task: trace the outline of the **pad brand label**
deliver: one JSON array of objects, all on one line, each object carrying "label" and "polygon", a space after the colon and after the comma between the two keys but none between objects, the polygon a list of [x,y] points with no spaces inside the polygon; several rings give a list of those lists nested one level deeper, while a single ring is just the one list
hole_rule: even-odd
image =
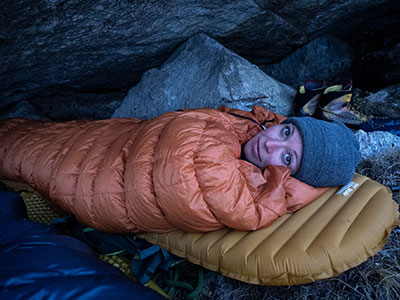
[{"label": "pad brand label", "polygon": [[359,185],[359,184],[352,181],[342,187],[337,193],[337,195],[339,195],[341,194],[346,197],[347,196],[349,196]]}]

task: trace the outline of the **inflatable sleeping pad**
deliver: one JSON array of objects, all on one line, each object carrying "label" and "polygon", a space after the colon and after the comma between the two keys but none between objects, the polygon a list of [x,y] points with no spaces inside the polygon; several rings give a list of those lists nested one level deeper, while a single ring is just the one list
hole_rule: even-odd
[{"label": "inflatable sleeping pad", "polygon": [[353,181],[343,187],[332,187],[318,199],[295,213],[282,216],[268,228],[254,231],[239,231],[225,229],[203,234],[191,234],[179,231],[162,234],[144,233],[139,236],[154,244],[159,245],[174,254],[211,270],[217,271],[226,276],[250,283],[266,285],[288,285],[303,284],[336,276],[345,271],[358,265],[382,249],[392,229],[399,224],[398,204],[392,199],[392,193],[388,188],[366,177],[356,174]]},{"label": "inflatable sleeping pad", "polygon": [[[343,187],[332,187],[318,199],[295,213],[282,216],[268,228],[254,231],[238,231],[227,228],[208,233],[196,234],[177,231],[162,234],[150,233],[137,234],[151,243],[159,245],[174,254],[210,270],[217,271],[226,276],[249,283],[265,285],[288,285],[303,284],[332,277],[358,265],[382,249],[392,229],[400,223],[397,203],[393,201],[391,191],[386,187],[364,176],[355,174],[353,181]],[[3,180],[9,186],[15,183]]]}]

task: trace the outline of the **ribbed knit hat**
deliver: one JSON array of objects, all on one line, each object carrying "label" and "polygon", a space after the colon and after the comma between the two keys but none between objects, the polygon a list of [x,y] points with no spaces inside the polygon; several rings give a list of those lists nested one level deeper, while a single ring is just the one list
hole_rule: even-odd
[{"label": "ribbed knit hat", "polygon": [[361,158],[359,148],[359,144],[352,131],[343,124],[338,122],[331,122],[319,120],[309,117],[293,117],[285,120],[281,123],[291,123],[297,126],[302,136],[303,146],[303,151],[300,166],[294,177],[312,186],[317,187],[337,186],[346,184],[351,181],[354,175],[355,169]]}]

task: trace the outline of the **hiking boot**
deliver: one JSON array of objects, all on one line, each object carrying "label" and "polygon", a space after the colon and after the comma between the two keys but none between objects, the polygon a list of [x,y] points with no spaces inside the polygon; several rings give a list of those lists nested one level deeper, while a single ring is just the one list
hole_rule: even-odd
[{"label": "hiking boot", "polygon": [[319,101],[320,101],[323,93],[327,83],[323,80],[319,81],[310,79],[305,81],[304,85],[300,86],[295,97],[294,110],[293,114],[296,116],[311,116],[315,114],[317,110]]},{"label": "hiking boot", "polygon": [[368,121],[368,117],[355,108],[353,104],[353,100],[352,81],[350,80],[344,84],[340,84],[331,86],[325,89],[319,104],[319,111],[318,113],[320,118],[325,120],[332,121],[340,121],[346,124],[357,125],[364,122]]}]

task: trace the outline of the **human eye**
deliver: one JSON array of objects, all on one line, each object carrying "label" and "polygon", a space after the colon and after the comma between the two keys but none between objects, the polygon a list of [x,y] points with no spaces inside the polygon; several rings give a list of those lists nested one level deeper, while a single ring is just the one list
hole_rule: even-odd
[{"label": "human eye", "polygon": [[282,130],[282,134],[285,138],[289,137],[289,136],[291,132],[291,130],[289,126],[285,126]]},{"label": "human eye", "polygon": [[292,161],[292,156],[288,153],[287,153],[283,155],[283,163],[286,165],[290,165]]}]

